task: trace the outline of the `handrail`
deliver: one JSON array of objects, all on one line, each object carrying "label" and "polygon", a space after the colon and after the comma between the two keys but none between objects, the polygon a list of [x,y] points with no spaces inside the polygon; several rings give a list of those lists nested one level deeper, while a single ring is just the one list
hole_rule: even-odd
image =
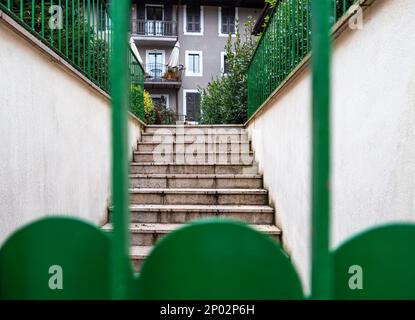
[{"label": "handrail", "polygon": [[[109,71],[110,57],[112,50],[112,20],[108,11],[108,1],[103,0],[0,0],[0,9],[7,14],[51,49],[108,94],[110,93]],[[138,99],[132,99],[131,111],[142,120],[144,119],[144,100],[143,96],[144,84],[144,70],[133,54],[129,58],[131,75],[130,79],[131,95],[138,94]]]},{"label": "handrail", "polygon": [[[311,4],[312,0],[278,0],[271,14],[267,25],[264,31],[251,60],[248,70],[248,117],[252,116],[274,91],[301,62],[311,50],[311,23],[312,19],[311,14]],[[331,24],[334,25],[349,9],[357,0],[330,0],[331,4]]]}]

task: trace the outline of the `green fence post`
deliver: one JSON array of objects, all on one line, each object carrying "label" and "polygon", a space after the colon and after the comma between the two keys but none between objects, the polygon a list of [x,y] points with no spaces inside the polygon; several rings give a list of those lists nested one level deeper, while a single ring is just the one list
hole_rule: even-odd
[{"label": "green fence post", "polygon": [[114,229],[113,233],[112,250],[112,293],[114,299],[126,299],[128,283],[129,278],[126,267],[129,262],[129,239],[128,226],[129,222],[128,213],[129,209],[128,176],[128,167],[129,163],[128,154],[128,115],[129,99],[127,55],[127,39],[130,4],[129,0],[117,1],[115,6],[112,1],[113,35],[111,72],[112,110],[112,135],[113,147],[112,164],[113,168],[112,172],[112,190],[114,207],[113,224]]},{"label": "green fence post", "polygon": [[312,1],[312,29],[313,33],[312,42],[313,47],[312,66],[313,70],[312,81],[312,149],[312,299],[330,299],[332,295],[332,269],[331,256],[329,251],[330,237],[330,59],[331,46],[330,29],[330,1]]}]

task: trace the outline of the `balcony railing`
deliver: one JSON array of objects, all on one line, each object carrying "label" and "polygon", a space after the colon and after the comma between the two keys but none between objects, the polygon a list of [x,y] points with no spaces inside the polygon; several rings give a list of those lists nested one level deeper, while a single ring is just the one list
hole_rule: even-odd
[{"label": "balcony railing", "polygon": [[[111,93],[109,71],[109,65],[113,39],[111,19],[107,6],[107,1],[101,0],[66,1],[60,0],[44,0],[40,1],[28,0],[0,0],[0,9],[12,18],[70,64],[91,81],[107,93]],[[129,62],[131,97],[131,111],[144,120],[144,102],[143,93],[144,71],[134,54],[130,50],[128,58]]]},{"label": "balcony railing", "polygon": [[[289,75],[300,63],[307,55],[311,50],[311,0],[278,0],[272,13],[267,26],[257,47],[248,71],[248,117],[251,117],[273,92],[276,89],[280,86]],[[331,22],[333,24],[343,16],[357,0],[331,0]]]},{"label": "balcony railing", "polygon": [[132,19],[132,33],[136,35],[142,36],[157,37],[173,37],[178,35],[177,25],[177,21],[169,21],[147,20],[142,20]]},{"label": "balcony railing", "polygon": [[150,63],[145,65],[146,74],[145,77],[145,82],[167,82],[165,83],[172,82],[181,82],[182,78],[182,74],[184,69],[183,66],[176,67],[170,68],[163,64],[157,63]]}]

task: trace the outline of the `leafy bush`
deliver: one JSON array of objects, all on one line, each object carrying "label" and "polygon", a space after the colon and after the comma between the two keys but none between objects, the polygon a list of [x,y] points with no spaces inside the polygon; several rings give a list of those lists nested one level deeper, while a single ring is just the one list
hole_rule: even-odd
[{"label": "leafy bush", "polygon": [[145,90],[144,93],[144,120],[146,124],[155,124],[156,116],[155,108],[154,103],[148,91]]},{"label": "leafy bush", "polygon": [[253,54],[257,45],[256,37],[252,36],[254,22],[251,18],[245,25],[245,38],[243,42],[238,31],[234,42],[230,36],[226,48],[227,60],[229,68],[228,74],[211,81],[205,89],[200,89],[201,95],[201,103],[202,117],[201,122],[205,124],[239,124],[244,123],[247,119],[247,101],[248,97],[247,82],[247,71]]},{"label": "leafy bush", "polygon": [[134,84],[133,83],[131,87],[130,106],[130,111],[136,116],[141,119],[144,119],[143,96],[143,90],[140,85]]},{"label": "leafy bush", "polygon": [[166,125],[175,124],[176,122],[177,117],[176,112],[170,109],[164,104],[156,104],[155,107],[155,124],[162,125]]}]

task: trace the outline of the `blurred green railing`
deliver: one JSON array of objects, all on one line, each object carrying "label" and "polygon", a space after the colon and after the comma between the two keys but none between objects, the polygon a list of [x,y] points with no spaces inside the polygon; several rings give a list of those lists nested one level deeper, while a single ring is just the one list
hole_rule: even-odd
[{"label": "blurred green railing", "polygon": [[[109,71],[110,57],[112,50],[112,25],[109,10],[109,1],[105,0],[0,0],[0,9],[6,13],[58,54],[89,79],[106,92],[110,93]],[[144,120],[144,100],[143,96],[144,84],[144,70],[131,51],[128,58],[130,68],[131,110],[140,119]]]},{"label": "blurred green railing", "polygon": [[[248,72],[248,117],[251,117],[273,92],[301,62],[311,50],[311,0],[277,0],[277,1],[266,28],[262,36],[252,59]],[[323,0],[326,1],[331,1],[331,23],[333,24],[343,16],[357,0]]]}]

